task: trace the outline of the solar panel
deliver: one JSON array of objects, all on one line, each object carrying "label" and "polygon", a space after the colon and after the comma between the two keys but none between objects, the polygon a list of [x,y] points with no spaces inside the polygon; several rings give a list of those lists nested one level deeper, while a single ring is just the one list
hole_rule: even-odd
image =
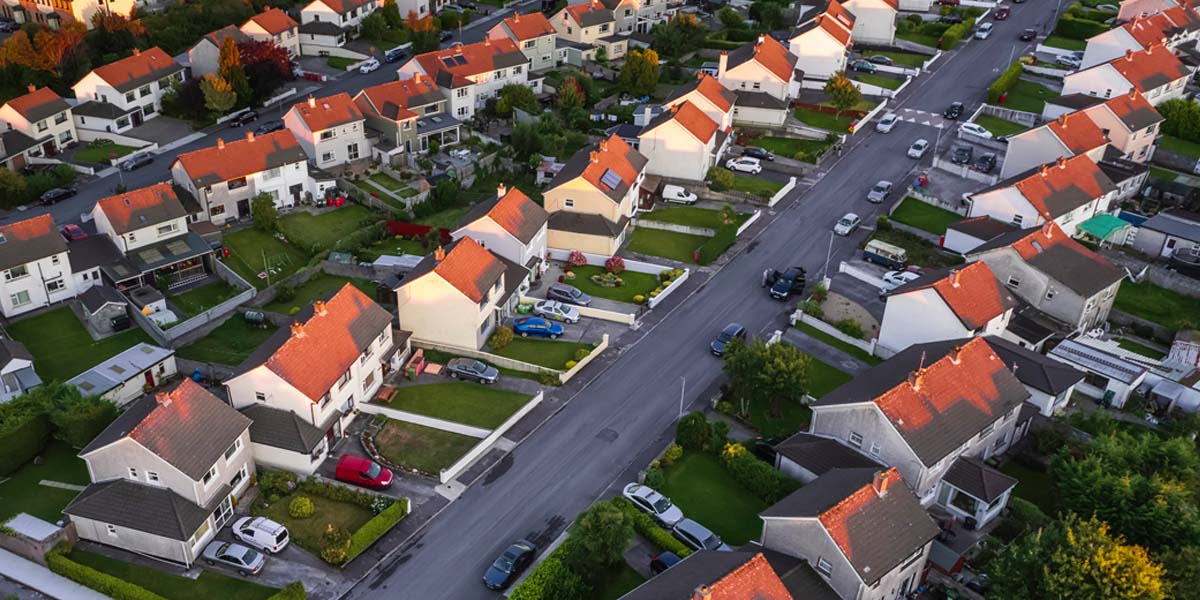
[{"label": "solar panel", "polygon": [[147,263],[153,263],[163,259],[163,255],[156,249],[150,249],[139,252],[139,256]]},{"label": "solar panel", "polygon": [[442,59],[445,66],[449,67],[453,67],[455,66],[455,62],[453,57],[443,57]]},{"label": "solar panel", "polygon": [[622,181],[620,176],[611,169],[606,169],[600,180],[602,184],[612,189],[615,189],[621,185]]},{"label": "solar panel", "polygon": [[456,65],[463,65],[467,64],[467,59],[464,57],[466,56],[459,55],[455,56]]}]

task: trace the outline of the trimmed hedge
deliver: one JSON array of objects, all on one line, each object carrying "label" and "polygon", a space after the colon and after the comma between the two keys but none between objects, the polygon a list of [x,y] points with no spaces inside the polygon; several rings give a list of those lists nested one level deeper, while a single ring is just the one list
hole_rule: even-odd
[{"label": "trimmed hedge", "polygon": [[[48,418],[43,414],[22,412],[9,418],[0,417],[0,476],[6,476],[16,471],[43,451],[51,437],[51,428]],[[18,401],[13,399],[8,404]]]},{"label": "trimmed hedge", "polygon": [[1010,65],[989,87],[987,93],[987,102],[991,104],[996,104],[1001,96],[1009,91],[1015,86],[1024,70],[1022,62],[1018,60]]},{"label": "trimmed hedge", "polygon": [[512,592],[508,597],[512,600],[569,600],[589,595],[590,589],[586,582],[565,563],[566,545],[565,543],[546,556]]},{"label": "trimmed hedge", "polygon": [[635,530],[646,539],[663,550],[672,552],[684,559],[693,551],[677,539],[669,532],[657,524],[650,515],[637,509],[633,504],[623,497],[617,497],[612,500],[633,522]]},{"label": "trimmed hedge", "polygon": [[97,396],[83,396],[75,386],[55,383],[41,386],[26,394],[0,404],[0,476],[6,476],[20,468],[43,451],[52,435],[75,448],[82,448],[117,417],[118,412],[114,404]]},{"label": "trimmed hedge", "polygon": [[944,31],[941,37],[941,50],[953,50],[963,38],[969,36],[975,25],[976,21],[976,17],[968,17],[963,22],[952,25]]},{"label": "trimmed hedge", "polygon": [[366,523],[352,534],[346,562],[352,560],[367,549],[389,531],[408,514],[408,502],[406,497],[396,501]]},{"label": "trimmed hedge", "polygon": [[698,264],[703,265],[708,265],[718,258],[734,244],[736,240],[738,226],[733,224],[719,226],[715,231],[715,234],[702,244],[698,250]]},{"label": "trimmed hedge", "polygon": [[1099,34],[1109,30],[1109,26],[1101,22],[1093,21],[1088,19],[1075,17],[1068,14],[1059,19],[1054,30],[1054,34],[1062,37],[1079,40],[1085,40]]},{"label": "trimmed hedge", "polygon": [[702,48],[721,50],[734,50],[739,48],[744,45],[743,43],[717,39],[710,39],[706,38],[701,45]]},{"label": "trimmed hedge", "polygon": [[115,577],[71,560],[58,548],[46,554],[46,561],[51,571],[95,591],[118,600],[168,600],[140,586],[127,582]]},{"label": "trimmed hedge", "polygon": [[728,443],[721,453],[721,461],[730,475],[749,491],[769,504],[774,504],[800,487],[799,483],[753,455],[741,443]]},{"label": "trimmed hedge", "polygon": [[287,585],[274,595],[270,596],[267,600],[306,600],[307,595],[302,583],[297,581]]}]

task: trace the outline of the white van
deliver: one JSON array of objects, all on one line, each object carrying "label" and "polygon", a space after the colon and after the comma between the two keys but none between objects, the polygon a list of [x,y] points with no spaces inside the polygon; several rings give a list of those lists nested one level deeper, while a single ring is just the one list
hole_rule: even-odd
[{"label": "white van", "polygon": [[686,204],[694,204],[698,199],[697,195],[688,191],[684,188],[680,186],[667,184],[663,186],[662,196],[663,200],[667,202]]}]

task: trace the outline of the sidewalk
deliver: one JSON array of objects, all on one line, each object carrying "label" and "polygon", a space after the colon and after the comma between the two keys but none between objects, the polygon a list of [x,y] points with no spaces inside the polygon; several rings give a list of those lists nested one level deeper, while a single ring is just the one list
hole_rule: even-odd
[{"label": "sidewalk", "polygon": [[4,576],[52,597],[67,600],[107,600],[108,597],[51,572],[48,568],[20,557],[5,550],[0,550],[0,571]]}]

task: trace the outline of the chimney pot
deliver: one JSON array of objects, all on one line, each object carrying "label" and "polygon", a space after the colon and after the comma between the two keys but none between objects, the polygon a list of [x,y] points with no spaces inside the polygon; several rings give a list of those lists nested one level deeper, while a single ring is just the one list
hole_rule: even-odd
[{"label": "chimney pot", "polygon": [[217,140],[217,145],[218,149],[224,149],[225,145],[225,144],[222,138],[218,137]]},{"label": "chimney pot", "polygon": [[1053,221],[1047,219],[1042,228],[1042,232],[1045,237],[1051,238],[1053,234],[1053,229],[1052,225]]},{"label": "chimney pot", "polygon": [[765,41],[765,35],[760,34],[758,37],[757,44],[763,44]]},{"label": "chimney pot", "polygon": [[308,98],[308,105],[311,109],[316,107],[316,101],[314,96],[310,95]]},{"label": "chimney pot", "polygon": [[302,338],[305,336],[304,329],[303,325],[297,321],[291,325],[291,332],[293,337],[298,338]]},{"label": "chimney pot", "polygon": [[519,22],[521,16],[519,12],[515,13],[513,18],[514,22]]},{"label": "chimney pot", "polygon": [[958,268],[950,271],[949,277],[952,287],[957,288],[959,287],[959,272]]},{"label": "chimney pot", "polygon": [[889,469],[888,471],[880,471],[875,474],[873,482],[873,487],[878,496],[885,496],[892,482],[893,478],[892,473]]},{"label": "chimney pot", "polygon": [[248,130],[247,133],[247,138],[246,136],[247,141],[252,142],[255,140],[255,135],[253,130]]},{"label": "chimney pot", "polygon": [[505,184],[499,183],[497,190],[497,197],[502,198],[506,195],[507,191]]},{"label": "chimney pot", "polygon": [[133,55],[136,56],[140,56],[140,49],[136,48],[134,48],[133,51]]},{"label": "chimney pot", "polygon": [[159,391],[155,396],[157,404],[164,407],[171,405],[172,399],[168,393]]},{"label": "chimney pot", "polygon": [[414,73],[413,79],[416,84],[420,84],[421,82],[421,73],[417,72],[418,73]]},{"label": "chimney pot", "polygon": [[592,150],[589,154],[589,159],[591,163],[598,163],[599,158],[598,157],[598,152]]},{"label": "chimney pot", "polygon": [[1048,172],[1048,168],[1049,168],[1047,164],[1043,164],[1041,168],[1041,174],[1042,176],[1046,176]]},{"label": "chimney pot", "polygon": [[1066,158],[1062,156],[1060,156],[1057,161],[1057,164],[1060,169],[1065,169],[1066,165]]},{"label": "chimney pot", "polygon": [[599,142],[598,147],[600,152],[606,152],[607,150],[608,141],[609,140],[605,139]]},{"label": "chimney pot", "polygon": [[32,84],[29,84],[27,89],[29,93],[32,93],[37,91],[37,86],[31,83]]},{"label": "chimney pot", "polygon": [[921,368],[910,373],[907,380],[910,386],[915,391],[920,391],[921,381],[924,369]]},{"label": "chimney pot", "polygon": [[712,596],[712,591],[709,586],[702,584],[696,587],[694,591],[692,600],[711,600]]},{"label": "chimney pot", "polygon": [[439,262],[445,259],[446,254],[444,249],[442,246],[438,246],[435,250],[434,254],[435,260]]},{"label": "chimney pot", "polygon": [[327,313],[327,307],[325,302],[321,300],[316,300],[313,304],[314,311],[314,315],[319,316],[325,316]]},{"label": "chimney pot", "polygon": [[952,350],[950,354],[950,360],[952,364],[957,365],[961,364],[961,356],[962,346],[955,346]]},{"label": "chimney pot", "polygon": [[1126,51],[1125,58],[1128,62],[1133,60],[1133,52],[1131,49]]}]

